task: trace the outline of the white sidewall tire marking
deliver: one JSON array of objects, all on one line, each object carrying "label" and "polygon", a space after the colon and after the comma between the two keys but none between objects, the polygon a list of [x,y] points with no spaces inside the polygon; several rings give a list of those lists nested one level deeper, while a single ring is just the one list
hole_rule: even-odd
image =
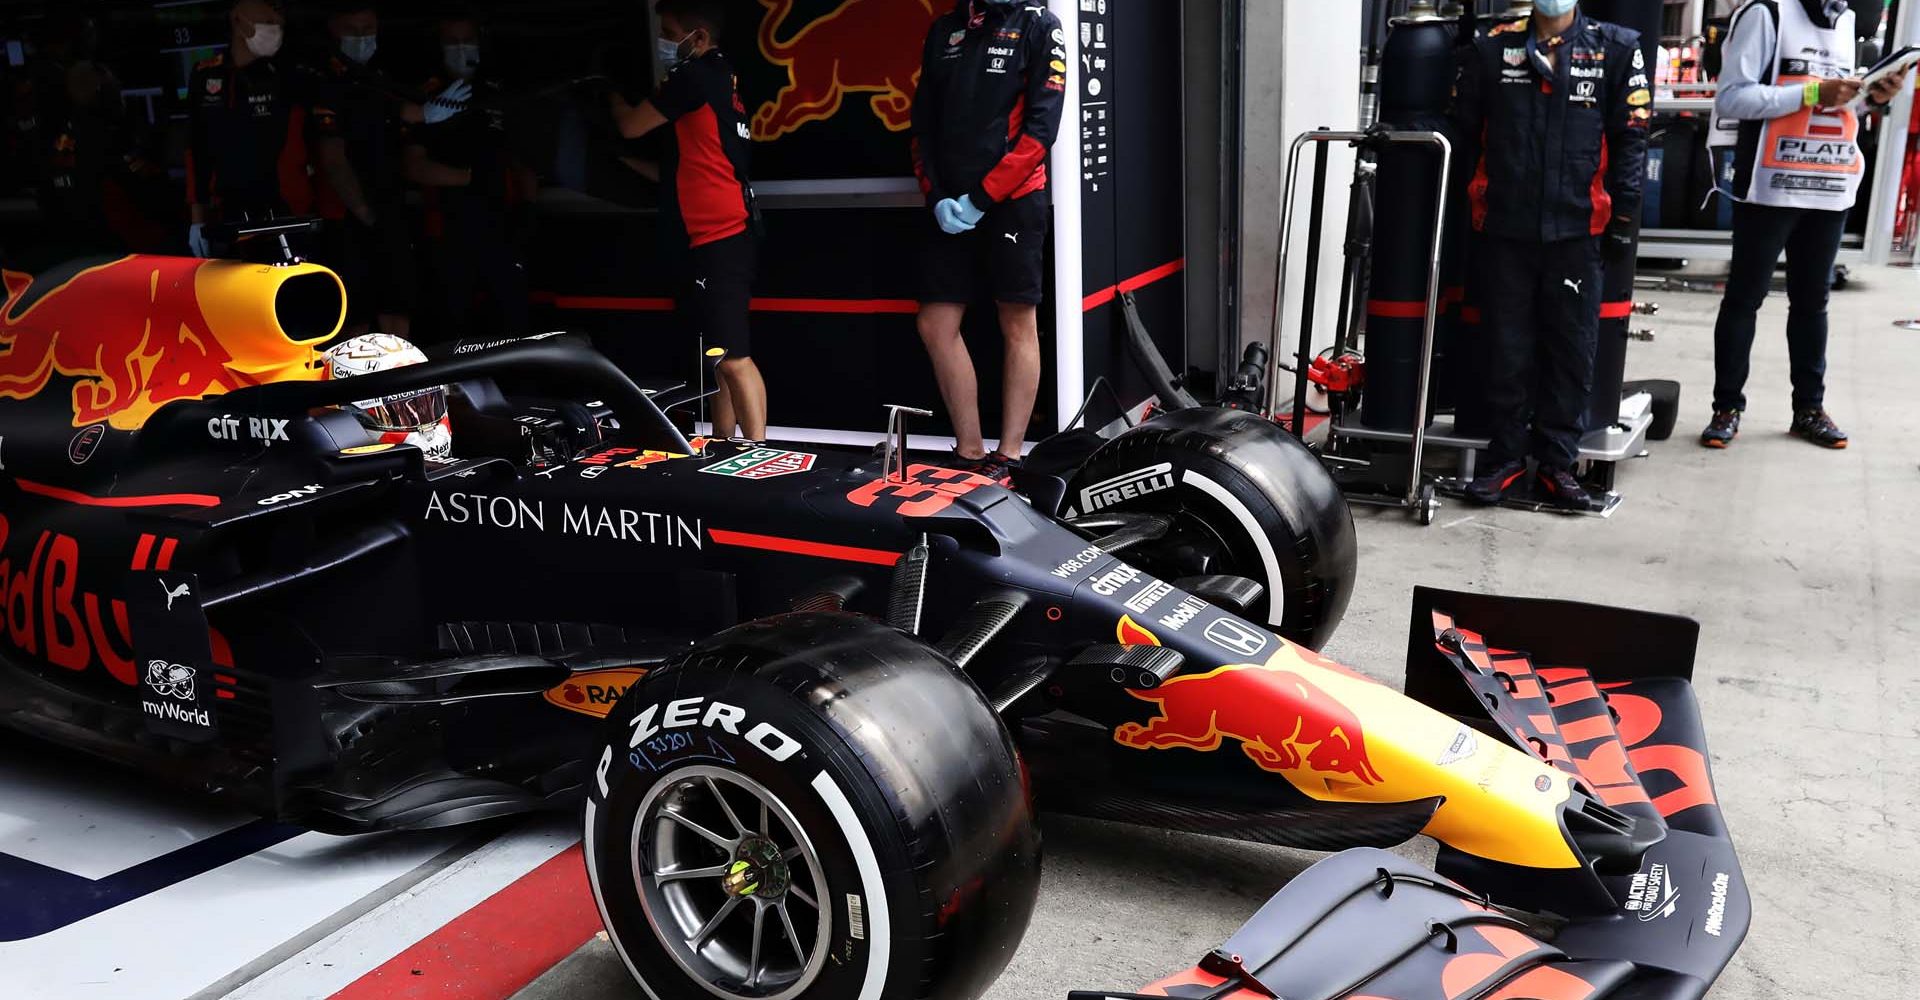
[{"label": "white sidewall tire marking", "polygon": [[650,1000],[660,1000],[659,996],[644,979],[628,954],[609,918],[597,870],[595,840],[595,821],[598,807],[590,795],[585,808],[584,839],[583,850],[590,881],[590,888],[610,941],[633,979],[640,987]]},{"label": "white sidewall tire marking", "polygon": [[1258,550],[1266,575],[1266,587],[1269,598],[1269,624],[1277,628],[1284,620],[1285,600],[1277,557],[1271,541],[1246,505],[1219,483],[1203,475],[1189,469],[1182,472],[1182,481],[1205,493],[1224,506],[1242,526]]},{"label": "white sidewall tire marking", "polygon": [[[890,917],[886,895],[876,852],[849,800],[826,771],[822,771],[810,783],[839,824],[854,857],[862,886],[869,954],[865,978],[857,1000],[880,1000],[886,983],[890,954]],[[822,907],[836,904],[822,898]]]}]

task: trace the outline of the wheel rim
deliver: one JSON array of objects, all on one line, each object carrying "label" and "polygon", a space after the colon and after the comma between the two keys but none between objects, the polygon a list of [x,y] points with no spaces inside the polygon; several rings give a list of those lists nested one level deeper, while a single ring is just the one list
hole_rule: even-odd
[{"label": "wheel rim", "polygon": [[792,813],[776,795],[746,775],[702,764],[682,769],[650,790],[639,805],[631,844],[632,874],[645,915],[657,939],[681,969],[713,995],[731,1000],[786,1000],[801,993],[817,979],[825,963],[831,928],[824,874],[816,850]]},{"label": "wheel rim", "polygon": [[1277,581],[1267,579],[1264,570],[1257,565],[1244,567],[1232,544],[1208,521],[1187,510],[1176,514],[1168,533],[1160,539],[1142,545],[1142,565],[1170,578],[1192,575],[1217,574],[1245,576],[1261,584],[1264,594],[1260,601],[1245,610],[1245,615],[1266,627],[1272,609],[1284,596],[1274,592]]}]

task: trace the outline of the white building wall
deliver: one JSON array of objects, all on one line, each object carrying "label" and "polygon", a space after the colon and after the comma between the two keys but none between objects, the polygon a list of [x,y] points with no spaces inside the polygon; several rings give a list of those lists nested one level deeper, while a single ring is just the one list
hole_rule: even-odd
[{"label": "white building wall", "polygon": [[[1246,28],[1241,259],[1241,343],[1267,338],[1272,331],[1281,199],[1288,145],[1298,133],[1322,126],[1348,130],[1358,126],[1361,77],[1362,5],[1356,0],[1245,0]],[[1349,147],[1331,146],[1313,344],[1315,350],[1329,345],[1334,335],[1353,154]],[[1295,350],[1304,283],[1311,180],[1311,147],[1303,149],[1286,293],[1287,315],[1281,317],[1280,350],[1289,357]]]}]

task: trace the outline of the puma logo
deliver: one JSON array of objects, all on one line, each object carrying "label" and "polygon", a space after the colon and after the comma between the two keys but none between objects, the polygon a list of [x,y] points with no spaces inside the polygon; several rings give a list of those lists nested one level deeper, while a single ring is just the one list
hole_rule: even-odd
[{"label": "puma logo", "polygon": [[176,587],[168,587],[162,579],[161,582],[166,599],[166,610],[171,612],[175,598],[183,596],[188,596],[190,592],[188,584],[181,584]]},{"label": "puma logo", "polygon": [[1563,280],[1563,284],[1570,289],[1577,296],[1582,294],[1582,286],[1584,279],[1577,280],[1569,278]]},{"label": "puma logo", "polygon": [[1003,233],[1004,238],[1008,239],[1009,242],[1017,245],[1019,241],[1017,233],[1010,232],[1006,233]]}]

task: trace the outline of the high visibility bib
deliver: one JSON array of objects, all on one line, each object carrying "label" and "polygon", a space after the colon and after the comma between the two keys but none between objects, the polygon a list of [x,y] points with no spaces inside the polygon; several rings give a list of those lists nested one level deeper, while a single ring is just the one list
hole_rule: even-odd
[{"label": "high visibility bib", "polygon": [[[1834,210],[1851,208],[1864,174],[1865,158],[1858,146],[1859,118],[1850,108],[1828,109],[1803,106],[1792,114],[1762,122],[1725,120],[1715,108],[1708,143],[1716,148],[1735,147],[1737,162],[1752,165],[1744,182],[1730,192],[1738,200],[1778,207]],[[1765,4],[1778,14],[1772,85],[1799,86],[1816,79],[1849,77],[1854,73],[1854,15],[1849,9],[1830,30],[1814,24],[1798,0]],[[1738,16],[1765,16],[1751,11],[1752,4]]]}]

